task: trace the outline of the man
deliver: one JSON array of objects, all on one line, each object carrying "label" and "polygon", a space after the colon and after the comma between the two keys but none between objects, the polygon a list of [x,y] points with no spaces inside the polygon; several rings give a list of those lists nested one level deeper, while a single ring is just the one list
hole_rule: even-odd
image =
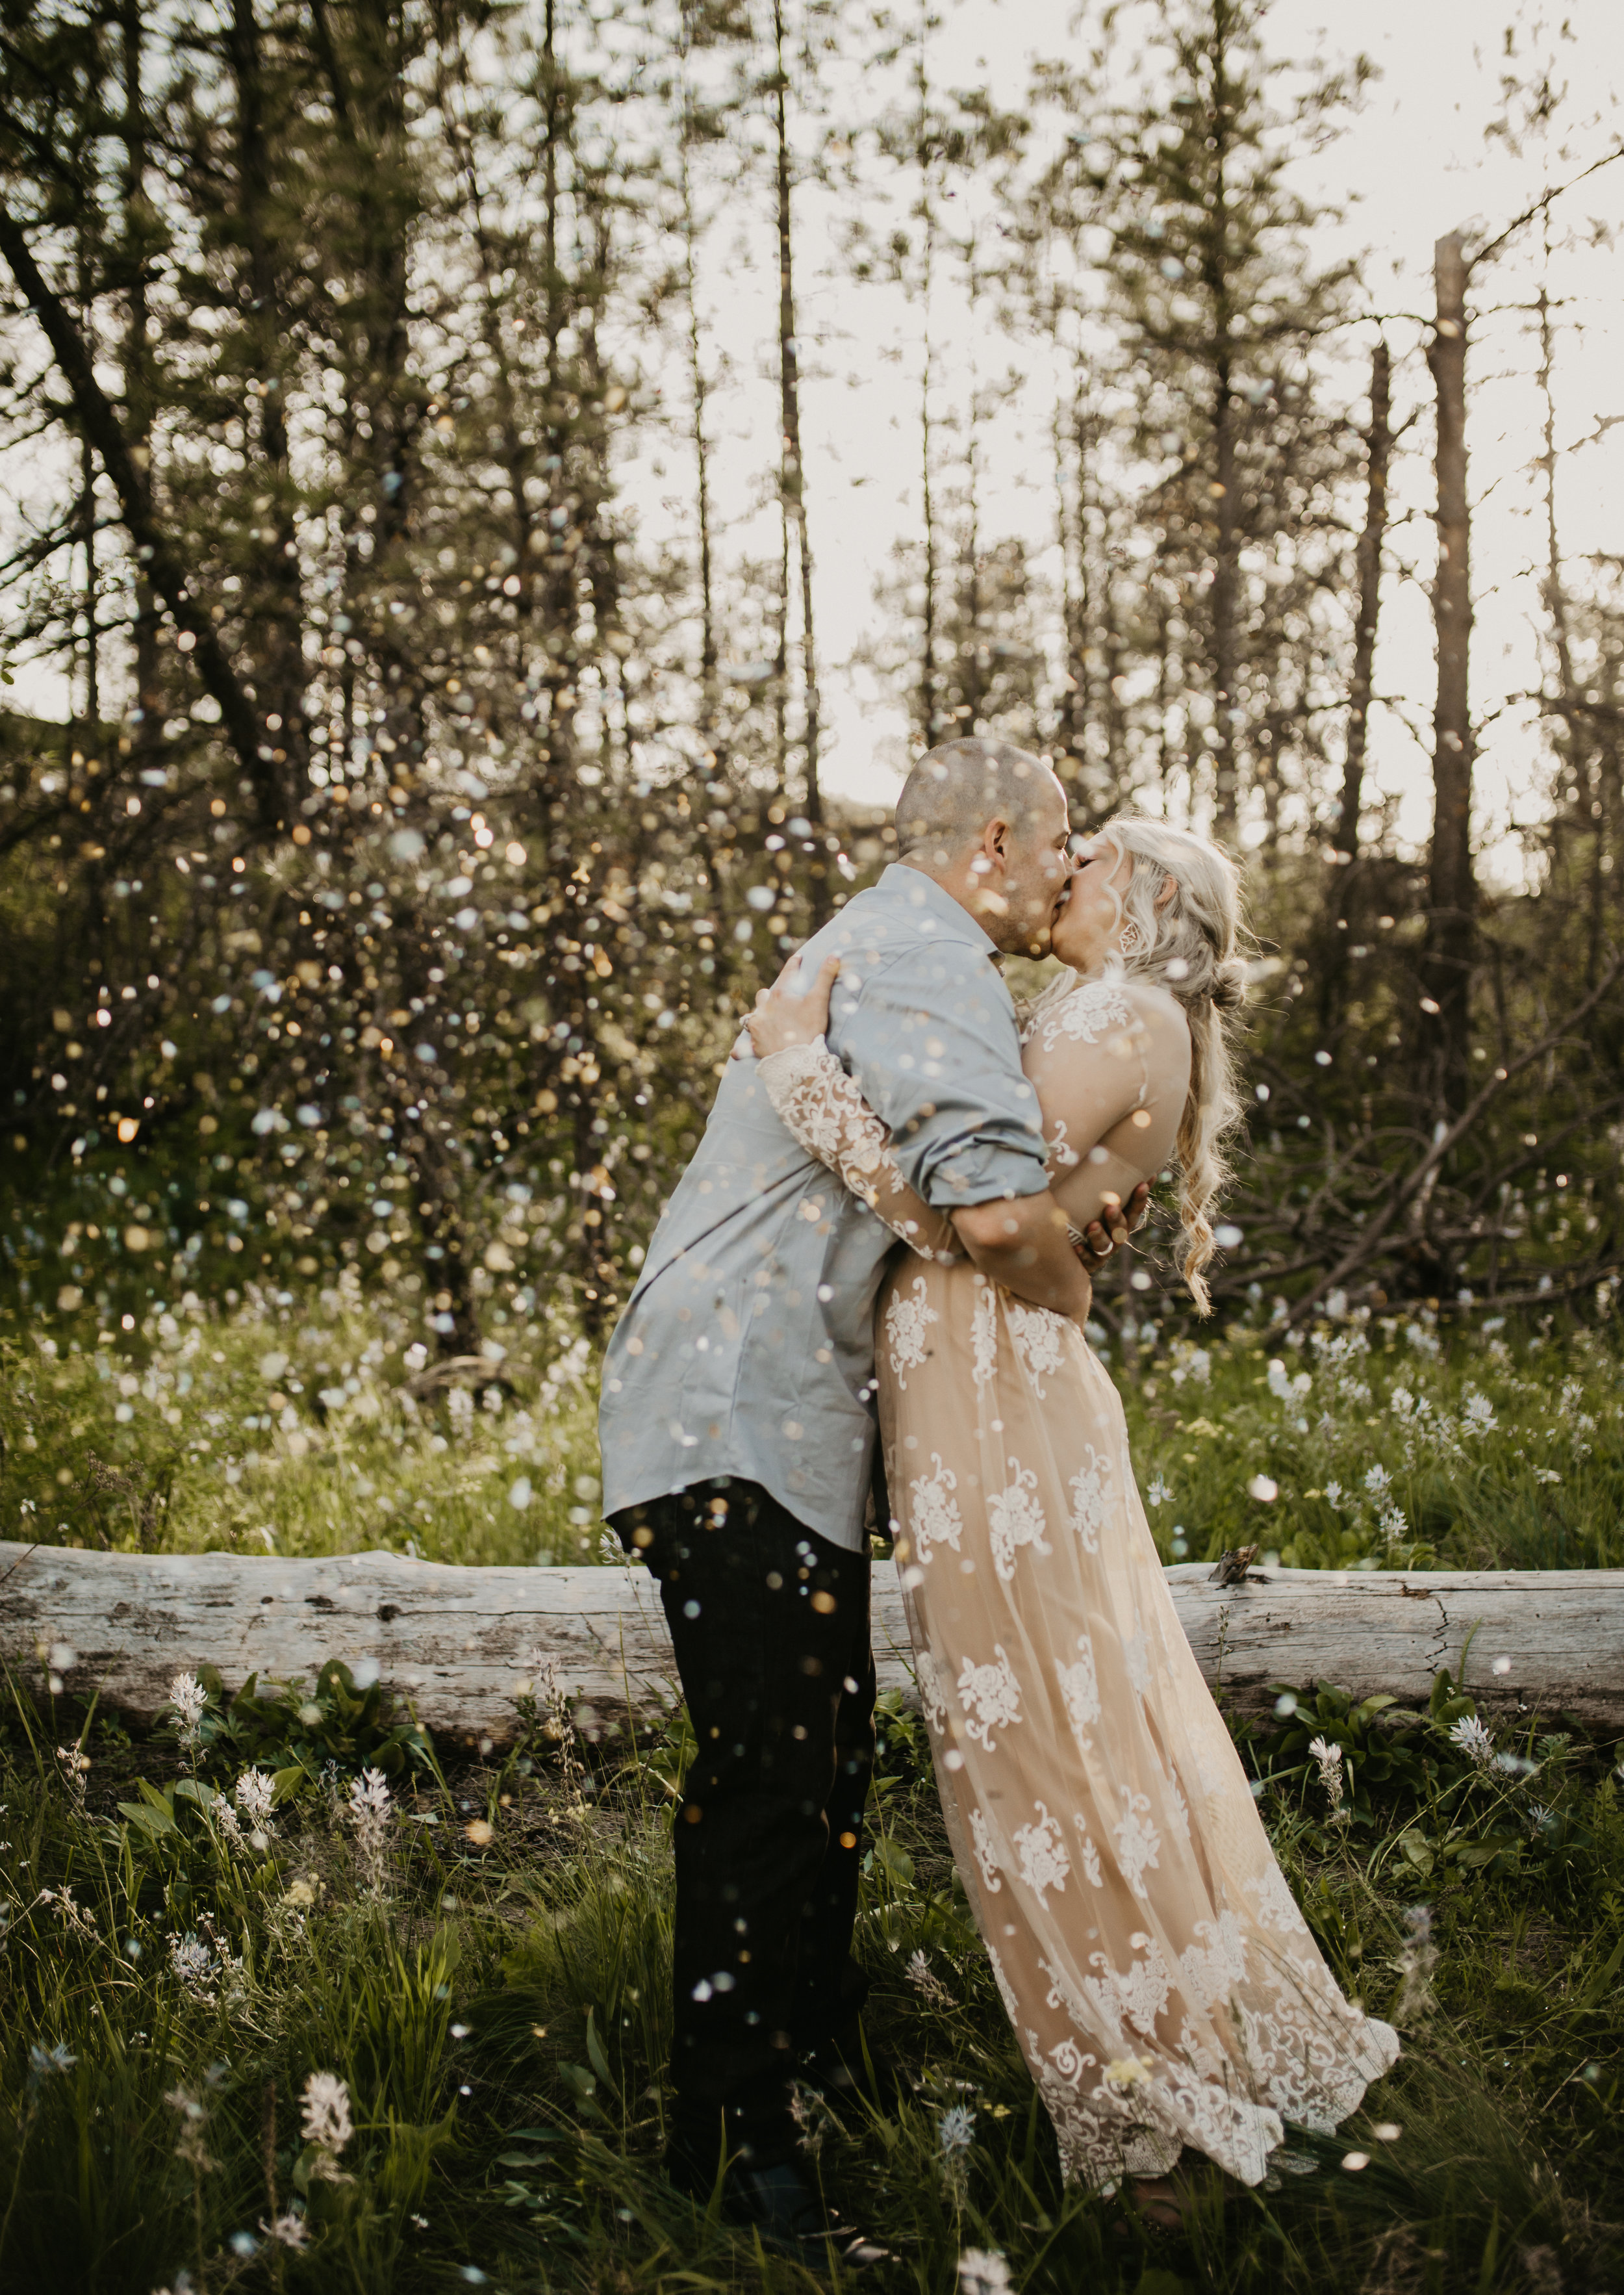
[{"label": "man", "polygon": [[[866,1986],[850,1955],[873,1744],[866,1508],[875,1436],[872,1311],[894,1237],[788,1136],[746,1058],[724,1074],[704,1139],[673,1196],[606,1359],[601,1418],[606,1512],[657,1577],[698,1746],[677,1818],[671,2175],[691,2191],[708,2191],[725,2156],[730,2206],[779,2246],[816,2260],[828,2240],[849,2265],[877,2259],[882,2250],[826,2216],[797,2164],[791,2082],[799,2065],[819,2076],[862,2060],[855,2024]],[[1032,1303],[1082,1319],[1090,1288],[1048,1188],[1037,1098],[1022,1074],[1014,1009],[996,966],[999,952],[1042,955],[1072,873],[1065,795],[1043,761],[1003,742],[962,739],[932,751],[912,771],[897,805],[899,860],[807,944],[804,978],[830,954],[843,960],[828,1039],[891,1131],[902,1174],[930,1204],[950,1211],[967,1254],[989,1277]]]}]

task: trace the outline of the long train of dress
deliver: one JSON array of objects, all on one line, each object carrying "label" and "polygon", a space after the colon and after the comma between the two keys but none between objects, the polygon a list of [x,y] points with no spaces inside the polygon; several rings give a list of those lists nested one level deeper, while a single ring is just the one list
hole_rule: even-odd
[{"label": "long train of dress", "polygon": [[1270,1849],[1245,1771],[1178,1621],[1132,1474],[1121,1398],[1076,1325],[997,1289],[969,1265],[902,1257],[879,1307],[879,1401],[896,1545],[943,1809],[1001,1996],[1057,2129],[1065,2172],[1095,2184],[1167,2170],[1187,2144],[1247,2184],[1260,2182],[1287,2122],[1328,2132],[1399,2055],[1396,2033],[1346,2001],[1317,1948]]}]

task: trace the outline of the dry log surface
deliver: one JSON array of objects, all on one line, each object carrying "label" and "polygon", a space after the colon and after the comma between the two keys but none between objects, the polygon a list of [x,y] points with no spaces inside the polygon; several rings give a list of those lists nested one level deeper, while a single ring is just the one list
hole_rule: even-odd
[{"label": "dry log surface", "polygon": [[[73,1657],[60,1671],[65,1691],[145,1721],[158,1712],[176,1670],[211,1662],[233,1689],[248,1676],[310,1678],[326,1657],[372,1662],[432,1730],[501,1743],[515,1732],[515,1694],[549,1658],[571,1699],[592,1709],[653,1711],[675,1696],[673,1667],[657,1586],[641,1567],[462,1567],[420,1563],[385,1552],[297,1561],[228,1555],[128,1556],[0,1542],[0,1661],[37,1695],[53,1650]],[[1410,1705],[1424,1703],[1440,1667],[1457,1674],[1470,1634],[1465,1687],[1494,1714],[1563,1713],[1600,1732],[1624,1732],[1624,1572],[1341,1573],[1282,1570],[1253,1572],[1238,1587],[1212,1584],[1205,1564],[1168,1572],[1176,1608],[1209,1684],[1221,1683],[1242,1712],[1269,1711],[1277,1682],[1301,1686],[1326,1677],[1362,1695],[1386,1693]],[[900,1588],[889,1562],[874,1565],[874,1638],[882,1687],[913,1687]]]}]

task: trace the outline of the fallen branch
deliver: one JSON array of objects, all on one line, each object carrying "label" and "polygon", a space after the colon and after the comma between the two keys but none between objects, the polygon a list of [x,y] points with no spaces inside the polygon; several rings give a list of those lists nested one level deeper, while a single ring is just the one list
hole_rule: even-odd
[{"label": "fallen branch", "polygon": [[[675,1675],[657,1587],[642,1567],[461,1567],[418,1563],[383,1551],[299,1562],[227,1555],[138,1556],[0,1544],[0,1658],[24,1690],[43,1701],[53,1670],[67,1693],[149,1724],[166,1703],[175,1673],[212,1662],[233,1689],[249,1676],[311,1678],[326,1657],[371,1662],[428,1727],[473,1744],[510,1742],[517,1728],[515,1697],[548,1664],[590,1728],[599,1711],[657,1711],[676,1700]],[[1537,1710],[1606,1733],[1624,1733],[1624,1574],[1610,1572],[1379,1573],[1252,1570],[1240,1584],[1216,1584],[1204,1563],[1167,1572],[1177,1612],[1206,1678],[1245,1714],[1271,1712],[1277,1681],[1301,1687],[1323,1676],[1362,1695],[1383,1694],[1421,1706],[1440,1666],[1457,1671],[1471,1634],[1467,1687],[1486,1709],[1513,1719]],[[873,1634],[881,1685],[913,1694],[911,1658],[895,1569],[875,1564]]]},{"label": "fallen branch", "polygon": [[1359,1237],[1333,1269],[1295,1303],[1268,1335],[1275,1341],[1306,1321],[1323,1297],[1343,1284],[1372,1258],[1395,1221],[1428,1187],[1454,1148],[1515,1077],[1544,1058],[1587,1017],[1624,973],[1624,956],[1620,955],[1584,999],[1542,1038],[1507,1065],[1498,1067],[1453,1123],[1441,1129],[1428,1151],[1406,1176],[1392,1182],[1385,1206],[1371,1214]]}]

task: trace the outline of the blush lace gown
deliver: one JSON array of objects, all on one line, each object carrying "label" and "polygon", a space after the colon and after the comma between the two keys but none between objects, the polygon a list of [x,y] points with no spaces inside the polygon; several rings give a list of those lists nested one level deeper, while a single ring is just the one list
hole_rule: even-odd
[{"label": "blush lace gown", "polygon": [[[1345,1999],[1318,1950],[1270,1850],[1244,1770],[1178,1621],[1134,1480],[1120,1397],[1075,1324],[996,1288],[958,1253],[953,1229],[901,1181],[884,1129],[821,1039],[763,1060],[763,1082],[790,1131],[908,1243],[880,1297],[877,1353],[882,1440],[918,1678],[950,1834],[1004,2004],[1057,2129],[1065,2173],[1096,2185],[1169,2171],[1188,2144],[1248,2185],[1261,2181],[1286,2124],[1330,2132],[1399,2055],[1397,2035]],[[1189,1077],[1188,1031],[1171,996],[1152,987],[1064,975],[1023,1025],[1023,1063],[1043,1107],[1054,1192],[1076,1230],[1170,1154]]]}]

